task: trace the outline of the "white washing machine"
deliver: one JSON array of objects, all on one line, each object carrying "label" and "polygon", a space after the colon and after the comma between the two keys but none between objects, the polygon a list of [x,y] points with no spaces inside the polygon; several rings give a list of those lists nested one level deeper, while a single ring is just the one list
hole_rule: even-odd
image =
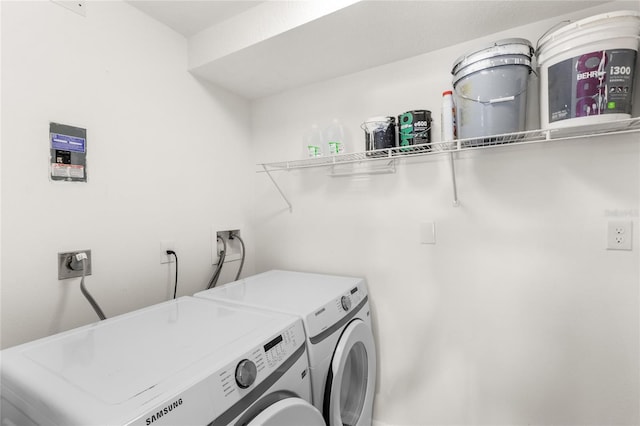
[{"label": "white washing machine", "polygon": [[293,315],[279,314],[188,297],[178,299],[1,351],[1,368],[2,426],[59,425],[146,425],[206,425],[323,426],[324,421],[319,411],[310,404],[311,393],[303,323]]},{"label": "white washing machine", "polygon": [[328,426],[371,426],[376,374],[376,354],[371,325],[371,319],[367,288],[364,279],[274,270],[196,294],[194,296],[295,314],[302,318],[306,329],[313,398],[314,405],[322,411]]}]

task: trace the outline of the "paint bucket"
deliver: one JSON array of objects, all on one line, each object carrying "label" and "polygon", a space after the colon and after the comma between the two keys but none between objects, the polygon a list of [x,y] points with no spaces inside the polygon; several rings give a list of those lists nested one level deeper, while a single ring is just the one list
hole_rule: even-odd
[{"label": "paint bucket", "polygon": [[368,118],[361,126],[365,133],[365,147],[368,157],[387,156],[389,152],[374,152],[378,150],[394,148],[396,144],[395,142],[396,126],[394,117],[386,116]]},{"label": "paint bucket", "polygon": [[[411,151],[409,146],[413,145],[431,144],[431,111],[427,110],[412,110],[404,113],[398,116],[398,143],[402,151]],[[420,148],[429,152],[431,149],[430,145]]]},{"label": "paint bucket", "polygon": [[[525,130],[526,106],[526,99],[529,75],[532,71],[531,62],[533,51],[531,43],[524,39],[506,39],[495,42],[490,46],[463,56],[456,60],[452,69],[458,138],[462,139],[477,138],[521,131]],[[463,145],[479,145],[490,143],[490,139],[471,141],[463,141]]]},{"label": "paint bucket", "polygon": [[640,34],[640,13],[636,11],[616,11],[597,15],[556,28],[541,37],[536,53],[540,70],[540,85],[541,127],[547,129],[598,123],[630,118],[633,93],[633,85]]}]

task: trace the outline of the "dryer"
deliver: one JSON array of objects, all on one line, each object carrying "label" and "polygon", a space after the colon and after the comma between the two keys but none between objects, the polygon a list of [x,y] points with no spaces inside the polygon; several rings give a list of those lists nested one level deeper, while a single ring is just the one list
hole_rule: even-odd
[{"label": "dryer", "polygon": [[295,314],[303,319],[307,335],[307,343],[314,405],[322,411],[328,426],[371,426],[376,376],[376,351],[372,332],[368,290],[364,279],[297,272],[273,270],[216,288],[195,294],[198,297]]},{"label": "dryer", "polygon": [[188,297],[184,297],[1,351],[1,373],[2,425],[143,425],[147,426],[178,425],[255,425],[274,426],[325,425],[320,412],[310,404],[311,393],[303,325],[297,317]]}]

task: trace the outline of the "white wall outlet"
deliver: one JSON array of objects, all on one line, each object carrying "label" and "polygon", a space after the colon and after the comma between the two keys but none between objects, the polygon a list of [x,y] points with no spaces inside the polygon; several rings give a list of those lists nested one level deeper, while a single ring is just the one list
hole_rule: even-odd
[{"label": "white wall outlet", "polygon": [[632,250],[632,227],[633,221],[608,221],[607,242],[607,250]]},{"label": "white wall outlet", "polygon": [[[230,238],[230,234],[239,235],[242,239],[242,234],[240,228],[231,228],[224,230],[219,230],[212,226],[212,264],[217,264],[219,261],[220,253],[226,248],[225,257],[224,262],[236,261],[241,259],[242,255],[242,246],[240,242],[237,238]],[[223,243],[220,239],[221,239],[225,242]]]},{"label": "white wall outlet", "polygon": [[176,251],[175,244],[173,240],[162,240],[160,243],[160,263],[162,264],[175,262],[175,256],[166,254],[167,250]]}]

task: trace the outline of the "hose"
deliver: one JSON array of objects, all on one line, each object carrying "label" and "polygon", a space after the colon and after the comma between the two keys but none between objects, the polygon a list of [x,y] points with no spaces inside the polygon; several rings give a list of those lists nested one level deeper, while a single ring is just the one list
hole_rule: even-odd
[{"label": "hose", "polygon": [[227,249],[225,240],[219,236],[216,239],[222,241],[223,245],[223,249],[220,253],[218,263],[214,272],[208,283],[207,290],[215,287],[219,278],[226,255]]},{"label": "hose", "polygon": [[95,300],[91,295],[86,288],[84,283],[86,270],[86,258],[82,258],[82,276],[80,286],[82,293],[89,302],[100,319],[101,321],[107,319],[102,310]]},{"label": "hose", "polygon": [[240,242],[242,250],[242,254],[241,261],[235,280],[236,281],[238,280],[242,271],[245,259],[245,245],[242,239],[239,235],[235,234],[237,235],[233,235],[233,238],[237,238]]}]

